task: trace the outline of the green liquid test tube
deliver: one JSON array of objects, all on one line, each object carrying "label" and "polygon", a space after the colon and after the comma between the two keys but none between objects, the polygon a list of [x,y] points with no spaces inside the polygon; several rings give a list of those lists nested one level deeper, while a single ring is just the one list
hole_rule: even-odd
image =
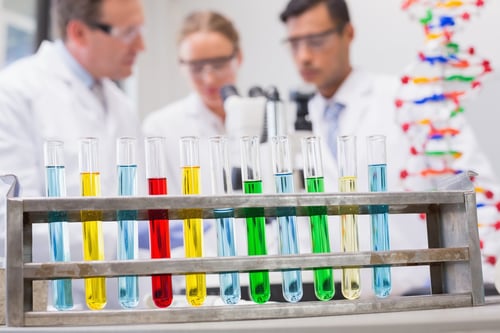
[{"label": "green liquid test tube", "polygon": [[[253,137],[245,137],[241,138],[242,164],[242,180],[245,194],[258,194],[262,193],[262,183],[260,163],[260,159],[259,138],[255,136]],[[265,220],[263,208],[248,208],[246,211],[247,234],[248,244],[248,255],[252,256],[257,255],[266,255],[267,251],[265,235]],[[257,303],[264,303],[268,301],[271,296],[269,275],[269,271],[256,271],[249,273],[250,293],[251,299]]]},{"label": "green liquid test tube", "polygon": [[[307,137],[302,139],[302,153],[304,160],[304,175],[307,193],[320,193],[324,192],[324,187],[323,168],[320,141],[320,137]],[[311,228],[312,247],[313,253],[330,253],[330,244],[328,226],[328,218],[326,214],[326,207],[322,206],[309,207],[309,216]],[[325,301],[329,300],[335,295],[335,288],[332,268],[316,268],[314,271],[314,282],[315,294],[318,300]]]},{"label": "green liquid test tube", "polygon": [[[357,174],[356,136],[340,136],[337,141],[338,149],[339,192],[356,192]],[[357,221],[357,215],[353,214],[341,215],[341,247],[343,252],[359,252],[359,243]],[[359,298],[361,292],[360,287],[360,268],[343,268],[342,275],[342,293],[344,297],[351,300]]]}]

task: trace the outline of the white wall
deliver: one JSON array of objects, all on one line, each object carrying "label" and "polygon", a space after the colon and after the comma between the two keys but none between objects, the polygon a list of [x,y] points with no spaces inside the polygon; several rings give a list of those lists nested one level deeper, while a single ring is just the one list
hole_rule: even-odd
[{"label": "white wall", "polygon": [[[184,16],[189,12],[196,9],[215,9],[232,18],[240,32],[245,59],[239,78],[239,88],[243,93],[251,86],[257,84],[263,86],[276,85],[285,97],[291,88],[299,86],[301,82],[296,72],[287,49],[281,42],[285,35],[285,30],[277,17],[289,0],[145,0],[147,23],[146,39],[148,50],[140,59],[136,81],[138,88],[138,105],[142,116],[186,94],[189,89],[177,66],[176,46],[175,42],[177,30]],[[398,75],[408,65],[416,61],[417,52],[423,43],[423,33],[419,23],[410,19],[400,8],[402,0],[348,0],[353,23],[356,29],[356,35],[352,51],[353,64],[369,70]],[[484,83],[484,90],[478,98],[470,103],[466,115],[475,129],[480,142],[496,168],[500,173],[500,156],[496,150],[496,144],[500,139],[499,127],[500,115],[496,94],[500,92],[500,74],[494,73]],[[500,30],[500,0],[490,0],[478,17],[474,17],[457,38],[462,47],[474,46],[478,53],[491,60],[493,67],[500,67],[500,43],[496,32]]]}]

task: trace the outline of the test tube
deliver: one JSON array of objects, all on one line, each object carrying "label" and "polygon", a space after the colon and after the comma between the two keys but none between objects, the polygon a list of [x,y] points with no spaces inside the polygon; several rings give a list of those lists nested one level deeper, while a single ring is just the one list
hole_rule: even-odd
[{"label": "test tube", "polygon": [[[219,195],[232,194],[231,170],[229,164],[227,145],[227,140],[223,137],[210,137],[209,144],[211,168],[212,192],[215,195]],[[214,215],[216,219],[217,233],[217,244],[218,256],[236,256],[236,251],[234,237],[234,208],[219,208],[214,210]],[[219,273],[220,295],[224,303],[229,304],[237,304],[241,297],[239,275],[237,272]]]},{"label": "test tube", "polygon": [[[137,195],[137,171],[136,148],[136,138],[124,137],[117,140],[117,161],[118,183],[118,196],[133,196]],[[118,227],[117,260],[130,260],[137,259],[138,247],[138,238],[137,211],[125,210],[127,211],[118,211]],[[137,276],[123,276],[118,278],[118,292],[120,305],[124,308],[133,308],[137,306],[139,301],[139,285]]]},{"label": "test tube", "polygon": [[[167,195],[166,160],[166,141],[164,137],[149,137],[145,139],[146,171],[146,175],[148,182],[149,195]],[[148,212],[150,223],[150,250],[151,258],[170,258],[170,240],[168,210],[149,210]],[[152,298],[154,303],[157,307],[164,308],[170,306],[173,300],[172,285],[172,274],[152,275]]]},{"label": "test tube", "polygon": [[[339,192],[356,192],[357,176],[356,136],[339,136],[337,141],[338,147]],[[341,215],[341,247],[344,252],[359,252],[359,243],[357,225],[357,215],[352,214]],[[343,268],[342,273],[342,293],[345,298],[350,300],[359,298],[360,294],[360,272],[359,268]]]},{"label": "test tube", "polygon": [[[386,137],[383,135],[375,135],[367,137],[367,146],[369,187],[371,192],[387,192],[387,185],[386,181],[387,177],[386,170],[387,166],[386,157]],[[371,216],[371,245],[373,251],[389,251],[390,247],[388,217],[388,206],[370,206]],[[373,289],[377,297],[383,298],[389,296],[391,289],[391,273],[390,266],[379,266],[373,268]]]},{"label": "test tube", "polygon": [[[304,176],[307,193],[324,193],[324,180],[322,156],[321,152],[320,137],[307,137],[302,139],[302,153],[304,161]],[[325,206],[312,206],[308,207],[311,230],[312,248],[313,253],[330,253],[330,246],[327,211]],[[315,294],[318,299],[324,301],[329,300],[335,295],[335,287],[333,275],[333,270],[330,268],[314,268],[314,280]]]},{"label": "test tube", "polygon": [[[101,186],[98,159],[98,139],[89,137],[80,140],[80,146],[79,159],[81,178],[81,190],[82,196],[101,196]],[[104,260],[104,242],[102,230],[101,213],[93,211],[81,211],[83,230],[83,242],[84,260]],[[101,277],[85,278],[85,288],[87,305],[90,309],[97,310],[104,308],[106,304],[106,283],[105,278]]]},{"label": "test tube", "polygon": [[[199,147],[199,138],[192,136],[180,138],[181,165],[182,171],[182,194],[187,195],[200,195],[200,170]],[[201,218],[186,218],[184,221],[184,240],[185,254],[186,258],[191,258],[202,257],[203,253],[203,222]],[[189,303],[194,306],[199,306],[203,304],[206,298],[206,277],[204,273],[199,273],[195,274],[186,274],[186,297]]]},{"label": "test tube", "polygon": [[[46,197],[66,197],[65,165],[64,162],[64,142],[56,140],[47,140],[44,145],[44,155],[46,170]],[[59,262],[70,261],[69,236],[66,220],[66,212],[49,212],[48,216],[49,222],[49,229],[50,251],[51,260]],[[73,308],[72,287],[72,283],[71,279],[58,279],[52,281],[52,290],[54,307],[58,310],[67,310]]]},{"label": "test tube", "polygon": [[[293,176],[288,139],[286,136],[276,136],[272,138],[272,156],[274,168],[273,173],[274,173],[276,193],[294,193]],[[299,254],[299,247],[297,235],[296,211],[294,207],[277,207],[277,215],[279,234],[279,250],[281,255]],[[282,290],[284,298],[289,302],[297,302],[302,298],[303,294],[301,272],[300,270],[284,270],[282,273]]]},{"label": "test tube", "polygon": [[[246,136],[241,138],[242,180],[245,194],[262,194],[262,182],[260,160],[259,138],[256,136]],[[266,255],[267,251],[265,235],[265,224],[264,209],[259,207],[252,207],[245,210],[246,215],[248,256],[262,255]],[[268,301],[271,294],[270,288],[269,271],[253,271],[249,273],[250,296],[253,301],[260,304]]]}]

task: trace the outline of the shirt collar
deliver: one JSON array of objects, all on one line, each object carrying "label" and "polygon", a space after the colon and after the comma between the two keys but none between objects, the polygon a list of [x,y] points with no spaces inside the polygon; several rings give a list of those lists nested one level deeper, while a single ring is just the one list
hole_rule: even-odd
[{"label": "shirt collar", "polygon": [[[202,119],[210,123],[217,128],[219,132],[224,131],[224,124],[220,118],[213,112],[208,108],[206,106],[199,95],[193,92],[189,95],[189,99],[190,99],[194,106],[190,111],[193,116]],[[200,118],[199,117],[204,117]]]},{"label": "shirt collar", "polygon": [[95,80],[89,72],[73,57],[65,45],[60,39],[55,42],[55,48],[56,52],[60,55],[62,60],[68,67],[73,74],[84,83],[84,85],[90,89],[95,82]]},{"label": "shirt collar", "polygon": [[342,84],[340,86],[336,93],[332,97],[328,98],[324,98],[319,92],[315,95],[314,99],[322,105],[321,110],[325,110],[326,106],[334,102],[340,103],[347,107],[349,102],[354,100],[359,93],[359,89],[363,86],[362,84],[363,76],[361,71],[353,69]]}]

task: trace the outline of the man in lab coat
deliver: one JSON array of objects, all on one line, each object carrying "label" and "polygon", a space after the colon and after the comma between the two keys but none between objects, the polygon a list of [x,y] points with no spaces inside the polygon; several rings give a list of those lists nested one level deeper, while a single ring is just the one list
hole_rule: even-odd
[{"label": "man in lab coat", "polygon": [[[330,192],[338,192],[338,172],[334,149],[328,143],[332,125],[337,127],[335,136],[346,135],[356,135],[358,142],[358,191],[365,192],[369,191],[366,155],[366,136],[383,133],[387,138],[387,163],[388,169],[387,182],[389,191],[402,191],[403,187],[399,174],[406,165],[409,155],[409,146],[400,127],[396,122],[396,116],[394,104],[399,83],[396,78],[371,74],[352,67],[350,59],[350,46],[355,34],[347,6],[344,0],[291,0],[281,15],[281,20],[286,26],[288,35],[287,40],[295,63],[304,81],[314,85],[318,90],[308,105],[314,133],[322,138],[323,143],[325,174],[325,191]],[[414,249],[427,247],[425,223],[417,218],[401,217],[390,215],[390,236],[392,249]],[[461,135],[465,144],[459,148],[464,154],[456,168],[475,170],[492,185],[498,183],[486,158],[481,154],[473,134],[467,124],[463,124]],[[403,267],[393,269],[393,294],[404,293],[414,288],[424,287],[428,282],[428,267]],[[370,250],[370,226],[366,216],[359,216],[360,250]],[[493,265],[484,265],[484,282],[493,282]],[[369,293],[370,270],[363,270],[365,274],[362,278],[363,293]],[[330,122],[327,118],[332,108],[337,108],[336,121]],[[484,228],[481,236],[491,239],[498,236]],[[335,249],[341,243],[335,227],[333,241]],[[498,242],[489,241],[493,245]]]},{"label": "man in lab coat", "polygon": [[[68,196],[80,196],[80,178],[78,166],[78,139],[82,137],[96,137],[99,141],[99,163],[103,196],[117,196],[116,153],[116,141],[120,136],[140,137],[140,130],[138,118],[128,98],[113,81],[123,80],[131,75],[133,66],[139,53],[145,49],[142,31],[144,20],[141,0],[111,0],[93,1],[85,0],[73,1],[61,0],[55,2],[60,39],[53,42],[44,41],[36,54],[13,64],[0,73],[0,174],[15,174],[19,179],[21,197],[45,196],[45,174],[43,150],[44,140],[51,139],[63,140],[65,147],[66,178]],[[40,232],[40,237],[34,237],[33,249],[34,261],[47,261],[49,257],[47,225],[36,228],[35,233]],[[116,259],[116,225],[104,222],[105,256],[107,260]],[[73,260],[82,260],[81,233],[81,225],[71,225],[71,256]],[[108,286],[108,304],[117,303],[116,284],[113,289]],[[5,206],[0,208],[1,228],[5,228],[4,222]],[[3,246],[0,250],[0,256],[5,256]]]}]

